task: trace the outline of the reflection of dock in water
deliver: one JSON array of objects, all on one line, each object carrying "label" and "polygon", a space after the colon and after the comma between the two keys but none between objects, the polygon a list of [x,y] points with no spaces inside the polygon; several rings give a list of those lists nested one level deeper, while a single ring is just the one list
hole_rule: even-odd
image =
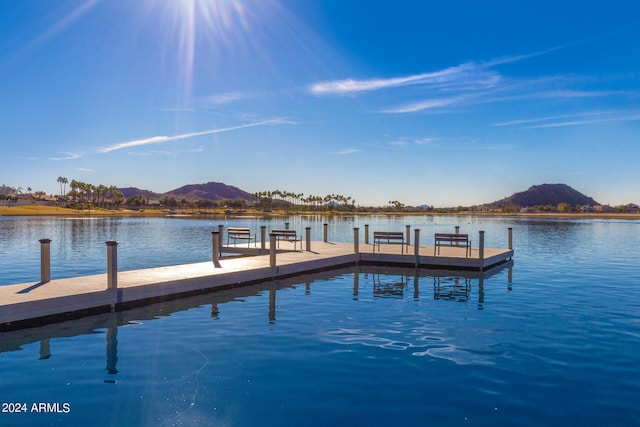
[{"label": "reflection of dock in water", "polygon": [[[106,366],[103,382],[115,384],[118,373],[118,331],[120,327],[131,327],[196,307],[211,306],[211,321],[216,321],[225,314],[225,303],[249,297],[268,293],[268,305],[265,309],[265,322],[275,323],[277,318],[277,295],[279,290],[304,286],[304,295],[312,295],[314,282],[324,282],[338,276],[353,275],[353,296],[356,301],[361,291],[373,292],[373,297],[420,299],[420,284],[433,282],[442,284],[451,282],[470,286],[477,281],[478,287],[478,309],[482,309],[484,295],[483,284],[485,279],[508,268],[508,281],[510,290],[512,261],[485,272],[468,272],[464,273],[441,270],[420,269],[389,266],[352,266],[268,281],[252,285],[155,303],[116,312],[103,313],[37,327],[27,328],[0,333],[0,353],[21,350],[25,346],[39,341],[37,358],[45,360],[56,354],[55,339],[91,334],[104,335],[106,352]],[[455,278],[446,273],[456,273]],[[366,284],[361,284],[362,278]]]}]

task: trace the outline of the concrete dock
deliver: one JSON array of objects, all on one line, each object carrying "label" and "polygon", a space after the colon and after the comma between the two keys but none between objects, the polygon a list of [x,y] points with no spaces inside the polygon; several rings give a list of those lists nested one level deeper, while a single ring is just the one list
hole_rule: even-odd
[{"label": "concrete dock", "polygon": [[[474,248],[469,256],[463,247],[441,247],[439,255],[434,256],[434,246],[384,245],[374,253],[372,244],[314,242],[309,242],[310,250],[287,250],[288,242],[282,242],[273,259],[273,253],[251,256],[223,257],[215,261],[120,272],[79,277],[55,279],[46,281],[0,286],[0,331],[14,330],[77,318],[88,315],[122,310],[166,300],[185,297],[217,290],[228,289],[255,284],[261,282],[347,266],[369,264],[482,272],[510,260],[514,254],[512,249]],[[234,252],[231,248],[222,247],[221,252]]]}]

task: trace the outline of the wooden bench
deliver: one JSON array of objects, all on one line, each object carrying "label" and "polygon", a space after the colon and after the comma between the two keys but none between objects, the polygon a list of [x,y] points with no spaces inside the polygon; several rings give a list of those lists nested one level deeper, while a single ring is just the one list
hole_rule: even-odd
[{"label": "wooden bench", "polygon": [[373,253],[378,245],[378,253],[380,250],[380,243],[389,244],[398,244],[402,245],[402,255],[404,252],[404,244],[405,244],[403,232],[381,232],[373,231]]},{"label": "wooden bench", "polygon": [[249,228],[231,227],[227,227],[227,243],[229,246],[232,240],[235,247],[238,240],[246,240],[248,247],[253,239],[255,247],[256,243],[256,237],[251,235],[251,231]]},{"label": "wooden bench", "polygon": [[435,233],[434,256],[436,256],[436,249],[439,256],[440,252],[440,246],[444,245],[454,247],[465,247],[465,257],[470,256],[471,252],[471,242],[469,238],[468,234],[457,234]]},{"label": "wooden bench", "polygon": [[279,249],[279,242],[283,240],[283,241],[294,242],[294,252],[296,249],[298,240],[300,243],[300,250],[302,250],[302,238],[298,236],[295,230],[287,229],[275,229],[271,231],[271,235],[274,235],[277,244]]}]

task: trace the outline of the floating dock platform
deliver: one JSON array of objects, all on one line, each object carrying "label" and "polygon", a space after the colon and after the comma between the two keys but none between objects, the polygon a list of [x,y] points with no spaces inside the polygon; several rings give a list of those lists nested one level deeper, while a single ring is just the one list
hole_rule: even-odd
[{"label": "floating dock platform", "polygon": [[221,247],[221,253],[241,252],[243,256],[222,257],[216,262],[205,262],[102,274],[53,280],[0,286],[0,331],[14,330],[77,318],[89,315],[124,310],[166,300],[186,297],[218,290],[225,290],[272,280],[355,265],[385,265],[482,273],[510,260],[515,252],[511,249],[483,248],[482,253],[476,248],[468,255],[466,247],[440,247],[438,256],[434,256],[434,246],[382,245],[375,253],[371,244],[308,242],[307,248],[312,250],[287,250],[287,245],[294,245],[289,242],[281,242],[280,249],[271,254],[261,248],[254,251],[252,247]]}]

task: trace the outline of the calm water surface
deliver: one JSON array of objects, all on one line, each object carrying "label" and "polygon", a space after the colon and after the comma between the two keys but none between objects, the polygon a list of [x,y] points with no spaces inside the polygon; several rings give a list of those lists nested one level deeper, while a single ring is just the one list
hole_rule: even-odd
[{"label": "calm water surface", "polygon": [[[451,230],[455,224],[474,236],[486,229],[488,246],[506,246],[506,227],[514,227],[515,262],[478,277],[436,271],[374,267],[356,267],[269,283],[224,294],[215,293],[165,304],[0,335],[0,395],[3,402],[27,403],[29,411],[34,402],[68,404],[69,413],[0,413],[0,425],[394,425],[600,425],[640,426],[640,255],[636,245],[640,238],[640,221],[578,221],[433,217],[368,218],[330,222],[330,240],[350,239],[352,228],[372,223],[372,230],[403,230],[406,223],[421,229],[425,240],[434,232]],[[77,220],[1,218],[0,284],[28,282],[39,276],[39,238],[52,238],[52,265],[58,254],[64,261],[57,271],[58,277],[105,271],[89,264],[89,259],[104,263],[104,240],[119,239],[120,267],[124,269],[210,259],[210,232],[220,221],[165,219],[106,219]],[[324,219],[300,220],[291,227],[311,226],[315,239],[321,239]],[[262,220],[229,220],[228,225],[260,226]],[[65,242],[63,249],[53,250],[57,240]]]}]

